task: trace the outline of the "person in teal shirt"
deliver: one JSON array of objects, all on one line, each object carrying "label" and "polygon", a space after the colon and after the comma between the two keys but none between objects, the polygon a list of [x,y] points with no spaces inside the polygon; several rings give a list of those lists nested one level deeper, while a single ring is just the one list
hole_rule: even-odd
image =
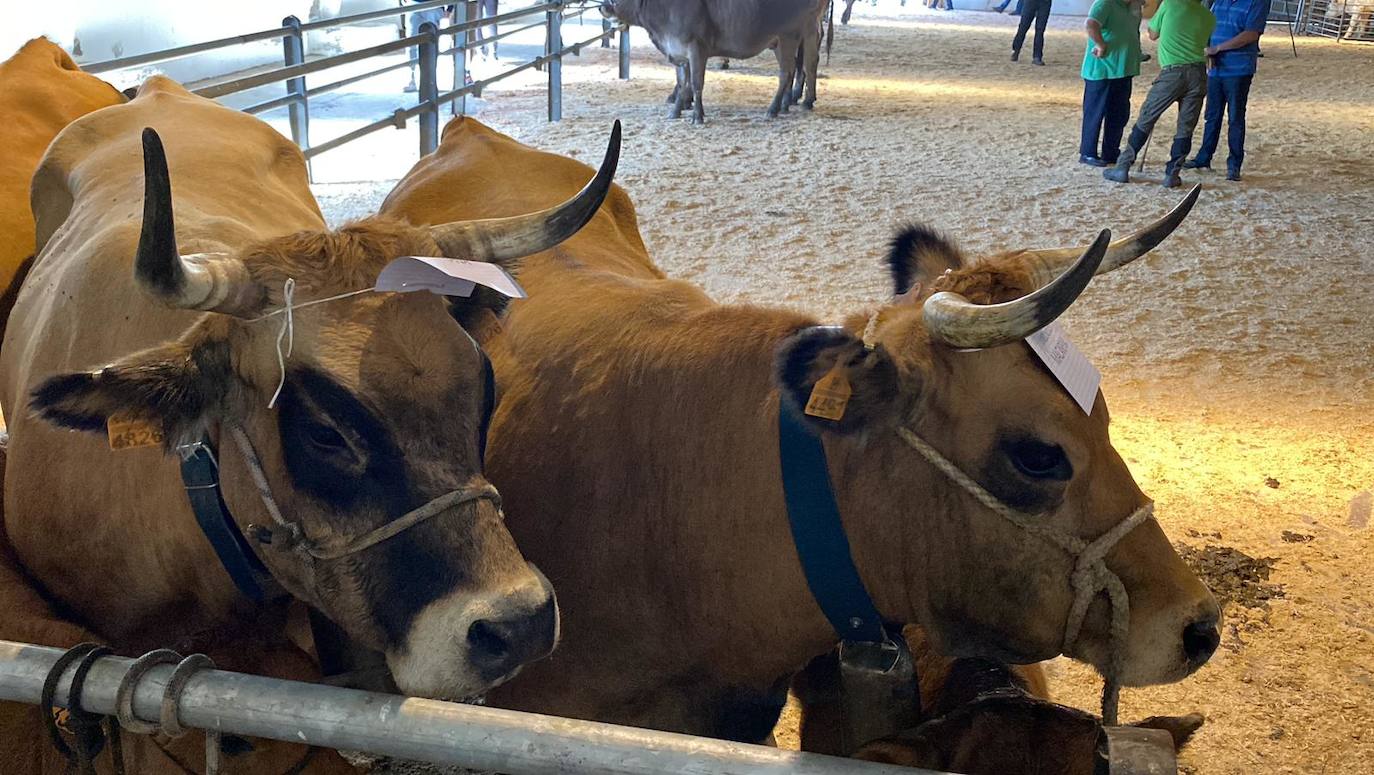
[{"label": "person in teal shirt", "polygon": [[1157,52],[1161,68],[1140,111],[1127,143],[1114,166],[1103,171],[1105,179],[1122,183],[1129,182],[1129,168],[1148,139],[1155,124],[1168,107],[1178,103],[1177,126],[1162,185],[1169,188],[1181,186],[1179,171],[1191,147],[1193,134],[1200,117],[1207,90],[1206,56],[1204,52],[1217,21],[1212,12],[1198,0],[1163,0],[1149,24],[1149,36],[1158,42]]},{"label": "person in teal shirt", "polygon": [[1083,114],[1080,145],[1080,163],[1102,168],[1118,162],[1122,136],[1130,115],[1130,103],[1133,79],[1140,72],[1141,52],[1139,35],[1141,0],[1095,0],[1085,25],[1088,37],[1081,72],[1084,81]]}]

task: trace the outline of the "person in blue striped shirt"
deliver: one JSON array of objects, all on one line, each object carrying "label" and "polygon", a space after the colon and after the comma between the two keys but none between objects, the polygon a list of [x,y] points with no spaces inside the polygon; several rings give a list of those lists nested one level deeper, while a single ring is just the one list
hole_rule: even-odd
[{"label": "person in blue striped shirt", "polygon": [[1228,141],[1227,180],[1239,181],[1245,153],[1246,112],[1251,83],[1256,72],[1260,38],[1265,30],[1269,4],[1268,0],[1215,0],[1211,8],[1218,22],[1205,52],[1213,66],[1209,69],[1204,131],[1197,155],[1183,164],[1185,168],[1210,168],[1211,161],[1219,143],[1223,112],[1228,116]]}]

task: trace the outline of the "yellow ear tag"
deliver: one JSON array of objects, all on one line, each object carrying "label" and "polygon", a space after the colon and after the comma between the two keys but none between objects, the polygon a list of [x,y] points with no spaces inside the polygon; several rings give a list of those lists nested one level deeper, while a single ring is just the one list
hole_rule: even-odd
[{"label": "yellow ear tag", "polygon": [[804,411],[806,415],[837,421],[842,419],[853,390],[841,364],[837,364],[816,382]]},{"label": "yellow ear tag", "polygon": [[112,415],[107,419],[107,430],[109,446],[113,451],[162,445],[164,441],[163,431],[157,425],[146,420]]}]

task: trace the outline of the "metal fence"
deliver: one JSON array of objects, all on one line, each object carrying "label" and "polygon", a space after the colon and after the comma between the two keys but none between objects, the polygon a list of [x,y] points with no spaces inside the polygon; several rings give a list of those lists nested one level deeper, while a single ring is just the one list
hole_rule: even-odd
[{"label": "metal fence", "polygon": [[[940,775],[931,771],[856,761],[683,735],[490,708],[389,695],[205,669],[195,670],[178,690],[169,688],[175,667],[167,663],[149,669],[131,685],[131,712],[139,721],[156,725],[166,711],[174,724],[207,730],[465,767],[514,775],[680,775]],[[45,681],[63,652],[58,649],[0,640],[0,700],[37,704]],[[84,710],[101,715],[116,715],[119,689],[134,660],[110,656],[99,658],[85,676],[78,705]],[[71,675],[61,676],[54,697],[57,705],[70,707]]]},{"label": "metal fence", "polygon": [[1298,29],[1307,34],[1345,41],[1374,42],[1374,0],[1305,0],[1299,16]]},{"label": "metal fence", "polygon": [[[87,72],[102,73],[159,63],[260,41],[281,40],[283,67],[204,85],[192,91],[207,98],[218,98],[278,83],[285,83],[284,95],[243,108],[252,115],[287,108],[292,139],[301,147],[307,160],[385,128],[404,128],[411,117],[419,119],[421,155],[428,154],[437,147],[440,110],[450,104],[455,114],[467,113],[467,96],[480,94],[485,87],[530,69],[546,69],[548,81],[548,121],[562,119],[562,59],[594,44],[608,45],[611,38],[619,35],[619,77],[629,79],[629,28],[614,26],[603,20],[600,34],[567,45],[563,40],[563,23],[592,11],[595,5],[549,0],[490,17],[468,20],[470,2],[447,0],[432,1],[304,23],[294,16],[285,17],[282,27],[83,65]],[[416,105],[398,108],[392,113],[318,145],[310,142],[309,99],[413,64],[409,60],[311,87],[307,85],[307,76],[334,68],[408,50],[418,46],[419,85]],[[391,42],[306,62],[304,42],[306,33],[438,9],[453,4],[455,23],[441,27],[425,22],[415,33]],[[466,83],[468,49],[481,44],[473,38],[476,29],[498,24],[519,24],[516,28],[485,38],[487,44],[540,27],[545,30],[544,52],[480,81]],[[441,93],[437,87],[440,56],[452,56],[455,89]],[[443,39],[451,37],[451,48],[441,48]]]}]

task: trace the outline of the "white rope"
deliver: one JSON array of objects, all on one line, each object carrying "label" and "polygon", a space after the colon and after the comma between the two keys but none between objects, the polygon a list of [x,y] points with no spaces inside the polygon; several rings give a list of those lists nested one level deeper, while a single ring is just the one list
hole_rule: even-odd
[{"label": "white rope", "polygon": [[1129,628],[1129,598],[1119,577],[1106,566],[1105,557],[1116,544],[1142,522],[1153,517],[1153,503],[1147,503],[1097,538],[1090,542],[1052,528],[1041,519],[1015,510],[989,492],[909,428],[902,426],[896,429],[901,438],[933,465],[990,510],[1030,533],[1061,548],[1075,559],[1070,581],[1074,597],[1066,622],[1062,651],[1068,653],[1079,637],[1088,606],[1099,591],[1106,591],[1110,607],[1110,650],[1109,665],[1105,671],[1102,713],[1104,724],[1117,724],[1120,685],[1119,680],[1123,668],[1125,643]]},{"label": "white rope", "polygon": [[337,300],[375,291],[375,286],[343,293],[298,304],[294,303],[295,278],[287,278],[283,285],[283,306],[252,319],[246,322],[254,323],[279,315],[285,315],[276,340],[276,351],[279,369],[279,382],[268,404],[269,409],[273,408],[283,389],[286,376],[285,362],[291,355],[294,344],[294,311]]},{"label": "white rope", "polygon": [[[279,368],[279,382],[268,404],[269,409],[273,408],[283,388],[286,377],[285,360],[290,356],[294,343],[294,328],[293,299],[295,283],[294,278],[287,277],[283,285],[284,312],[283,323],[276,340],[276,351]],[[286,339],[286,350],[284,355],[282,347],[283,339]]]}]

